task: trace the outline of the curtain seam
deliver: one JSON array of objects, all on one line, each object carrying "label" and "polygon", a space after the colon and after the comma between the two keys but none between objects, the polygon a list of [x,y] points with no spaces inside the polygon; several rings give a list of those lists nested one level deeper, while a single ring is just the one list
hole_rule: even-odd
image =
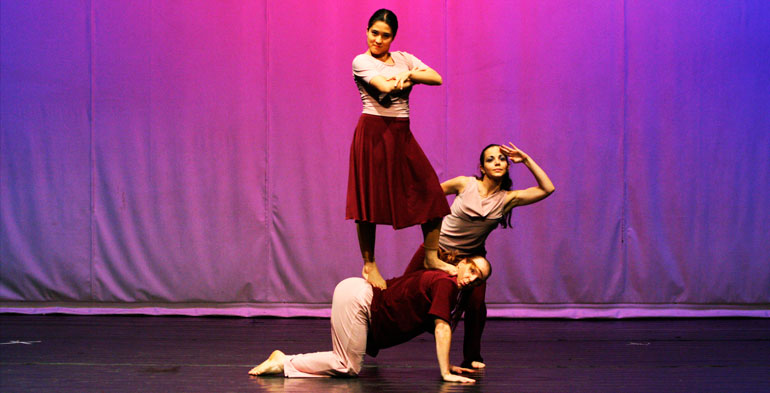
[{"label": "curtain seam", "polygon": [[[273,257],[272,224],[272,218],[273,214],[271,201],[270,172],[270,131],[271,127],[270,100],[270,66],[271,62],[270,55],[270,30],[269,7],[269,2],[265,0],[264,5],[265,37],[265,75],[264,79],[265,93],[264,107],[265,109],[265,153],[264,157],[265,163],[265,196],[264,201],[265,217],[265,243],[267,255],[267,262],[268,266],[274,266]],[[269,293],[273,293],[273,283],[268,279]]]},{"label": "curtain seam", "polygon": [[623,187],[622,192],[621,227],[620,240],[621,240],[622,278],[621,299],[625,295],[628,269],[628,244],[626,235],[628,226],[628,119],[628,33],[627,0],[623,0],[623,28],[622,49],[623,67],[622,104],[622,145],[621,149],[622,165],[622,183]]},{"label": "curtain seam", "polygon": [[93,0],[89,0],[88,4],[89,18],[88,22],[89,56],[89,108],[88,112],[89,128],[89,195],[90,199],[89,204],[89,230],[90,234],[89,249],[89,299],[94,302],[94,268],[95,258],[94,251],[95,235],[94,231],[95,209],[95,189],[94,185],[95,173],[94,125],[94,58],[95,60],[94,51],[95,29]]}]

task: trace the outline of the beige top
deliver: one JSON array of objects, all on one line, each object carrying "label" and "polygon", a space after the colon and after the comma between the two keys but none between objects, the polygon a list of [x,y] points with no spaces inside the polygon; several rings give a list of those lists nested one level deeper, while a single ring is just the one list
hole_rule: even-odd
[{"label": "beige top", "polygon": [[456,250],[461,256],[486,254],[485,243],[487,237],[498,225],[503,216],[504,201],[507,191],[500,190],[484,198],[480,196],[478,188],[478,180],[470,178],[461,194],[457,195],[451,206],[451,213],[444,217],[441,228],[439,243],[442,248],[449,251]]},{"label": "beige top", "polygon": [[386,94],[380,92],[370,84],[371,79],[377,76],[382,76],[386,78],[396,76],[405,71],[420,69],[427,69],[426,65],[416,57],[406,52],[397,51],[391,53],[394,64],[387,64],[367,54],[362,54],[355,57],[352,65],[354,78],[360,93],[363,106],[363,113],[368,114],[387,117],[409,117],[409,95],[411,87],[395,94]]}]

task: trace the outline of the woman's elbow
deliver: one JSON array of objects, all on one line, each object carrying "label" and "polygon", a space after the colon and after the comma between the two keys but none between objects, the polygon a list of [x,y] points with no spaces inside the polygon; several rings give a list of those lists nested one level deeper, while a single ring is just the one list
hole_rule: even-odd
[{"label": "woman's elbow", "polygon": [[381,86],[375,86],[375,87],[380,93],[385,94],[390,94],[394,89],[392,85],[390,84],[385,84]]},{"label": "woman's elbow", "polygon": [[442,84],[443,80],[440,74],[436,70],[430,69],[420,77],[423,79],[423,84],[438,86]]}]

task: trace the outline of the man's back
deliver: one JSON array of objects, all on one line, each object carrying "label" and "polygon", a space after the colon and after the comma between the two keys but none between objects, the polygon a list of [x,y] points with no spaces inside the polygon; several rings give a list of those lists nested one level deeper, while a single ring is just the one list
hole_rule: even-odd
[{"label": "man's back", "polygon": [[425,332],[433,332],[435,318],[439,318],[449,322],[452,311],[455,305],[459,292],[455,278],[442,271],[436,270],[422,270],[391,279],[387,281],[387,290],[383,291],[375,288],[371,305],[371,316],[367,342],[367,355],[376,356],[379,350],[403,343]]}]

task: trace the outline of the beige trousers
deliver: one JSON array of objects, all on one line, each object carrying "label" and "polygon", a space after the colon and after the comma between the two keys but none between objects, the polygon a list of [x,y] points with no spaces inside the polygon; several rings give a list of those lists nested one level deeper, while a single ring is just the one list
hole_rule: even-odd
[{"label": "beige trousers", "polygon": [[373,294],[371,285],[362,278],[353,277],[343,280],[336,286],[333,296],[331,315],[331,331],[333,350],[326,352],[320,352],[287,356],[284,362],[284,373],[286,377],[356,376],[360,372],[363,362],[367,341],[367,335],[370,317],[370,307]]}]

